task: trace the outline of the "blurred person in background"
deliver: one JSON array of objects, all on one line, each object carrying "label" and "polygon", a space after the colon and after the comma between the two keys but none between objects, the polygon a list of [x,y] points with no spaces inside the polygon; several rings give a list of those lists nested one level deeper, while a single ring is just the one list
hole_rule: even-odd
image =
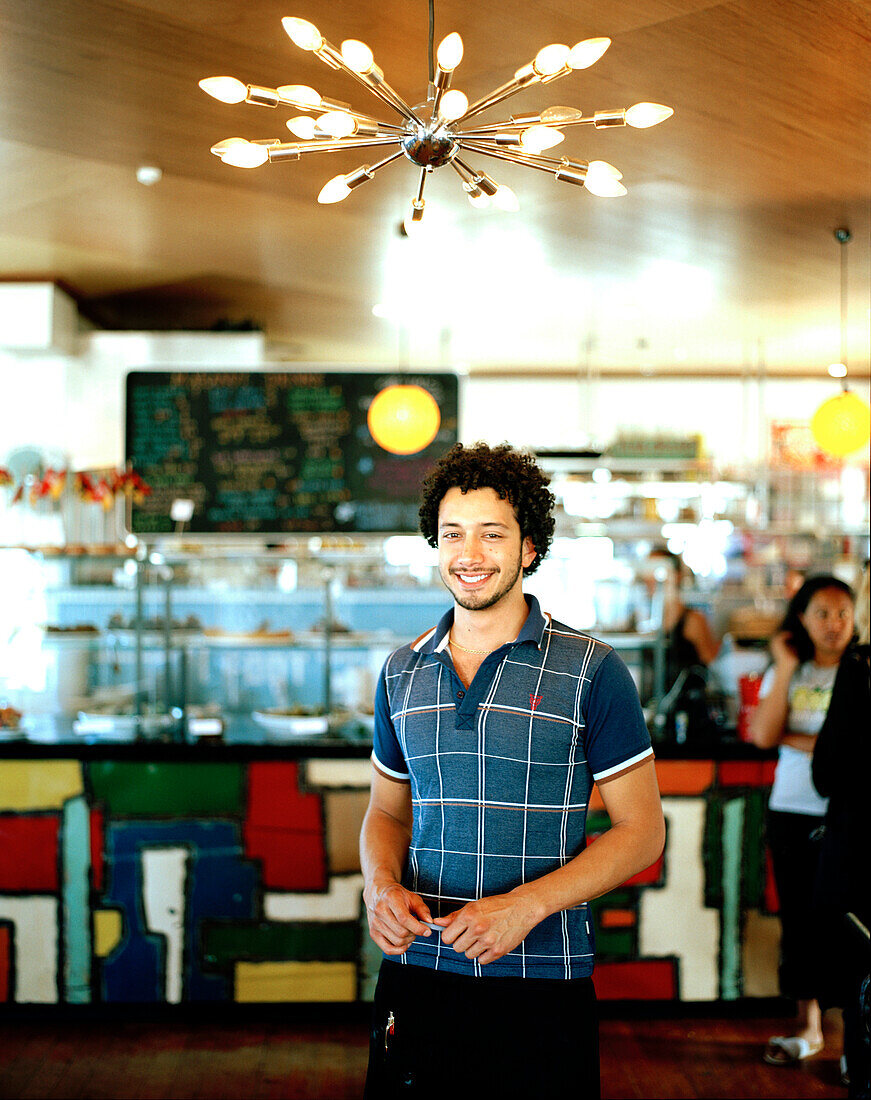
[{"label": "blurred person in background", "polygon": [[856,605],[858,644],[847,649],[839,664],[826,717],[816,742],[812,760],[812,779],[817,791],[829,800],[821,846],[816,898],[824,922],[823,971],[827,984],[821,988],[822,1004],[842,1007],[844,1019],[844,1055],[840,1063],[850,1097],[868,1097],[871,1090],[871,1051],[867,1029],[862,1019],[863,985],[868,979],[871,948],[848,914],[853,914],[867,930],[871,925],[871,875],[868,870],[868,853],[871,848],[871,802],[867,793],[871,770],[871,692],[869,608],[869,567],[866,561]]},{"label": "blurred person in background", "polygon": [[809,577],[791,599],[782,623],[770,642],[772,661],[762,680],[758,705],[751,720],[751,738],[759,748],[780,748],[768,809],[767,837],[780,904],[781,938],[780,993],[797,1001],[797,1027],[794,1036],[772,1036],[765,1049],[764,1060],[773,1065],[792,1065],[819,1052],[823,1046],[822,1015],[818,999],[820,930],[811,901],[819,859],[819,834],[828,803],[815,790],[811,776],[811,761],[817,735],[826,717],[839,664],[853,638],[854,622],[853,592],[848,585],[831,575]]},{"label": "blurred person in background", "polygon": [[664,547],[654,547],[650,552],[643,575],[645,585],[652,599],[656,586],[656,572],[658,565],[667,567],[663,595],[662,628],[667,636],[666,665],[666,688],[670,687],[684,669],[700,666],[708,667],[717,655],[720,646],[704,613],[685,604],[682,597],[681,586],[685,568],[681,558]]}]

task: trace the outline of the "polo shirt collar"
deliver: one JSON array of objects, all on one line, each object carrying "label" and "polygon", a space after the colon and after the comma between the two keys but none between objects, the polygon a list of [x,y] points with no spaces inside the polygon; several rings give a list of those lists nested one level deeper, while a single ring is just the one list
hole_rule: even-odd
[{"label": "polo shirt collar", "polygon": [[[511,645],[532,642],[540,649],[550,617],[542,612],[537,598],[530,594],[523,594],[528,606],[528,615],[518,635]],[[450,608],[441,618],[435,628],[414,647],[423,654],[441,653],[448,648],[448,637],[454,621],[454,609]]]}]

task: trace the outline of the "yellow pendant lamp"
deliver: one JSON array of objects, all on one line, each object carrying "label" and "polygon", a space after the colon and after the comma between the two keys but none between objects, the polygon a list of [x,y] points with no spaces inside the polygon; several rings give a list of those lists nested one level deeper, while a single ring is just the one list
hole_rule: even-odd
[{"label": "yellow pendant lamp", "polygon": [[371,402],[367,416],[367,424],[374,441],[386,451],[400,455],[407,455],[419,452],[433,442],[439,430],[441,419],[439,407],[433,396],[419,385],[403,384],[393,384],[380,391]]},{"label": "yellow pendant lamp", "polygon": [[871,410],[865,401],[848,389],[846,381],[847,370],[846,359],[846,283],[847,279],[846,246],[852,237],[848,228],[838,228],[833,233],[841,248],[841,276],[840,299],[841,321],[840,338],[841,362],[829,367],[830,376],[842,378],[842,393],[823,401],[811,419],[811,432],[820,449],[831,456],[844,457],[867,445],[871,436]]},{"label": "yellow pendant lamp", "polygon": [[825,400],[816,411],[811,420],[811,431],[819,447],[828,454],[839,457],[847,456],[867,444],[871,438],[871,409],[858,395],[846,389],[842,393]]}]

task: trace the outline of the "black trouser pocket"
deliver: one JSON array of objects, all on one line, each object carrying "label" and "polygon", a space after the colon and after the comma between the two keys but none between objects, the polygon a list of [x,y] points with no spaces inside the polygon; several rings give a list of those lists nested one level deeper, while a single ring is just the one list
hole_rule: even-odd
[{"label": "black trouser pocket", "polygon": [[382,967],[374,998],[370,1039],[369,1062],[364,1095],[367,1100],[389,1100],[394,1097],[425,1096],[431,1084],[431,1037],[422,1032],[420,1025],[423,1008],[418,997],[417,1004],[411,1003],[407,991],[392,980],[394,976],[390,968]]}]

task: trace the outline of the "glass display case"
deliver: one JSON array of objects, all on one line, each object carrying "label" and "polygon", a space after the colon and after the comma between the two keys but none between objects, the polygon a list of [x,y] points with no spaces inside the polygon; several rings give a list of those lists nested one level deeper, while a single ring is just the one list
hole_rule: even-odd
[{"label": "glass display case", "polygon": [[[193,740],[215,736],[237,742],[259,743],[311,736],[362,738],[372,735],[374,686],[388,652],[431,628],[451,603],[439,579],[436,554],[415,535],[362,540],[339,536],[294,540],[278,546],[209,544],[134,548],[127,552],[71,554],[60,549],[0,549],[0,582],[4,613],[0,634],[0,706],[6,716],[0,737],[34,739]],[[594,632],[621,651],[645,699],[656,693],[658,634],[650,623],[641,631],[634,616],[627,617],[626,584],[603,567],[584,587],[566,578],[586,574],[559,544],[549,562],[525,585],[567,622],[600,625]],[[601,552],[594,540],[577,540],[595,557]],[[567,588],[573,588],[572,606],[564,608]]]}]

